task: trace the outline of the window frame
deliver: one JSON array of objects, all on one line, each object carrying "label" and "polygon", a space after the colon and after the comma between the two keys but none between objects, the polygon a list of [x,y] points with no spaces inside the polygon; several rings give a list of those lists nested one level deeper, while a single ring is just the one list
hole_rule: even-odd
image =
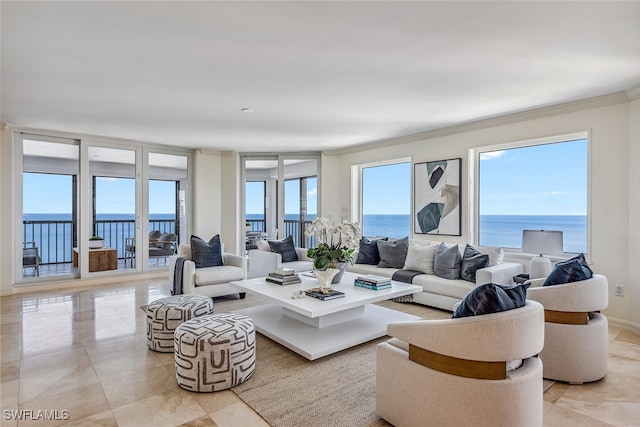
[{"label": "window frame", "polygon": [[[480,219],[479,205],[480,201],[480,157],[483,153],[487,152],[551,144],[585,139],[587,147],[586,159],[587,179],[587,186],[586,191],[587,195],[586,230],[586,250],[585,255],[590,262],[591,244],[591,140],[591,130],[570,133],[523,140],[513,141],[477,147],[469,149],[469,158],[473,160],[469,162],[468,187],[474,191],[469,191],[469,204],[470,208],[468,225],[469,229],[469,240],[474,244],[478,244],[480,229],[479,225]],[[514,248],[502,247],[506,254],[518,258],[529,258],[530,254],[523,253],[520,248]],[[564,260],[576,255],[570,252],[566,252],[562,255],[556,255],[548,256],[553,260]]]},{"label": "window frame", "polygon": [[413,191],[413,182],[412,173],[414,165],[412,157],[402,157],[388,160],[364,163],[352,166],[352,192],[359,197],[351,197],[352,203],[351,209],[352,213],[351,221],[358,221],[363,228],[364,226],[364,212],[363,208],[364,170],[367,168],[385,166],[389,166],[399,164],[408,163],[410,168],[409,181],[410,186],[409,222],[408,237],[413,235]]}]

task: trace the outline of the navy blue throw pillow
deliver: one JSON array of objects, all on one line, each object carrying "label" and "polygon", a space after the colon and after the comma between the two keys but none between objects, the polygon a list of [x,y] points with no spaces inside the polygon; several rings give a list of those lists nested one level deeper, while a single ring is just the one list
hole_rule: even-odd
[{"label": "navy blue throw pillow", "polygon": [[489,283],[477,287],[468,293],[452,314],[452,318],[459,318],[500,312],[515,309],[524,306],[526,302],[526,289],[530,286],[528,284],[505,286]]},{"label": "navy blue throw pillow", "polygon": [[377,265],[380,261],[378,246],[378,240],[388,241],[388,237],[377,239],[370,240],[363,236],[359,243],[358,257],[357,258],[356,263],[361,264]]},{"label": "navy blue throw pillow", "polygon": [[221,246],[219,234],[214,236],[207,243],[199,237],[192,235],[190,241],[192,255],[192,259],[195,263],[196,268],[219,266],[223,265]]},{"label": "navy blue throw pillow", "polygon": [[467,244],[465,247],[461,263],[461,270],[460,277],[461,279],[475,283],[476,281],[476,272],[478,269],[485,268],[489,263],[489,255],[484,254]]},{"label": "navy blue throw pillow", "polygon": [[542,286],[549,286],[585,280],[592,278],[593,272],[587,263],[583,253],[568,260],[556,263],[553,270],[546,279]]},{"label": "navy blue throw pillow", "polygon": [[288,237],[282,240],[272,240],[268,241],[270,247],[272,251],[281,255],[282,261],[283,263],[288,262],[298,261],[299,260],[294,246],[293,239],[290,234]]}]

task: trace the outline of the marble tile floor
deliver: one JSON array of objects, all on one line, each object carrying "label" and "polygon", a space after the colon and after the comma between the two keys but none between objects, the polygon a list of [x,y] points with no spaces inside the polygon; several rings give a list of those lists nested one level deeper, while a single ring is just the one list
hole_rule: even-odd
[{"label": "marble tile floor", "polygon": [[[169,295],[168,281],[140,281],[128,283],[13,295],[0,298],[0,358],[1,366],[0,393],[1,409],[0,422],[2,426],[243,426],[269,426],[266,422],[230,390],[214,393],[193,393],[176,386],[172,354],[157,353],[147,349],[145,316],[140,307],[152,301]],[[544,426],[625,426],[640,425],[640,335],[610,327],[609,374],[601,381],[583,385],[554,384],[544,396]],[[444,312],[415,305],[416,312],[424,311],[424,317],[442,317]],[[23,420],[16,420],[15,415],[23,415]],[[43,422],[42,417],[55,418]]]}]

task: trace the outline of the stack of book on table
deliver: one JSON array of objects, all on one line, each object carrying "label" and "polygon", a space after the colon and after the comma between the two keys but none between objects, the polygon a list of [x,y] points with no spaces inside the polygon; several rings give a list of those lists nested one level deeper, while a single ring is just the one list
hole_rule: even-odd
[{"label": "stack of book on table", "polygon": [[281,285],[285,285],[301,283],[300,277],[296,274],[294,270],[289,268],[281,268],[273,271],[266,277],[266,281],[277,284]]},{"label": "stack of book on table", "polygon": [[360,275],[355,279],[354,284],[355,286],[359,287],[373,290],[377,290],[388,289],[392,287],[391,279],[386,277],[374,275]]},{"label": "stack of book on table", "polygon": [[331,290],[327,292],[323,292],[318,288],[314,288],[303,291],[307,295],[324,301],[343,297],[346,295],[341,291]]}]

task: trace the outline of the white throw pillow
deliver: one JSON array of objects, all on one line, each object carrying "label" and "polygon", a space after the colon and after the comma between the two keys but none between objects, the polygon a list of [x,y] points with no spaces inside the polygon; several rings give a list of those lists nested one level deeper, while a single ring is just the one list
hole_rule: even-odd
[{"label": "white throw pillow", "polygon": [[271,248],[267,240],[257,240],[256,245],[257,245],[257,249],[263,251],[267,251],[271,252]]},{"label": "white throw pillow", "polygon": [[419,271],[426,274],[434,274],[433,265],[434,267],[434,258],[437,246],[426,245],[424,246],[411,240],[409,246],[403,269]]},{"label": "white throw pillow", "polygon": [[504,253],[503,249],[499,247],[476,246],[472,246],[481,253],[489,255],[489,265],[487,266],[492,266],[497,265],[503,263]]}]

